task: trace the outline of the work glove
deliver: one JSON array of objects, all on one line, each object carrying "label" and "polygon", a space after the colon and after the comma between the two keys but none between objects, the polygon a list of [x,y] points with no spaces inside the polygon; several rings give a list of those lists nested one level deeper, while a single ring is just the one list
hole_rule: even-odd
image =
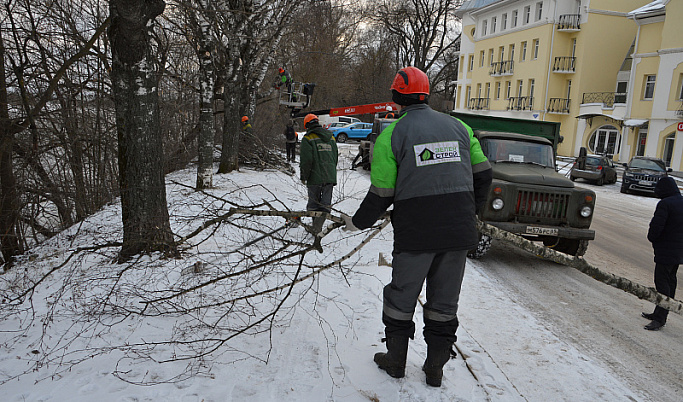
[{"label": "work glove", "polygon": [[341,216],[345,223],[345,225],[343,228],[344,231],[356,231],[361,230],[355,226],[352,221],[352,217],[342,213]]}]

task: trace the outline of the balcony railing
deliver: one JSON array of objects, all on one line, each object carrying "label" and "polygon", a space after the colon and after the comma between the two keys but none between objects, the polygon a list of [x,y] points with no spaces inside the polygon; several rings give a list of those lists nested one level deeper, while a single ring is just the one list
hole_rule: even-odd
[{"label": "balcony railing", "polygon": [[512,97],[508,98],[508,103],[507,110],[514,110],[518,111],[525,110],[533,110],[533,97],[527,96],[521,97]]},{"label": "balcony railing", "polygon": [[491,64],[489,74],[492,76],[499,76],[512,75],[514,68],[514,63],[512,59],[507,61],[495,62]]},{"label": "balcony railing", "polygon": [[683,118],[683,100],[680,105],[676,112],[676,116]]},{"label": "balcony railing", "polygon": [[574,73],[575,69],[576,57],[555,57],[553,65],[553,72],[564,73]]},{"label": "balcony railing", "polygon": [[570,99],[560,98],[551,98],[549,102],[548,109],[547,111],[550,113],[567,114],[569,113],[570,103]]},{"label": "balcony railing", "polygon": [[468,104],[468,109],[479,110],[488,110],[489,108],[489,99],[491,98],[470,98]]},{"label": "balcony railing", "polygon": [[608,92],[594,92],[590,93],[583,93],[582,104],[595,103],[602,103],[606,107],[612,107],[616,103],[626,103],[626,93]]},{"label": "balcony railing", "polygon": [[557,29],[561,31],[575,31],[580,30],[580,14],[566,14],[560,16],[557,26]]}]

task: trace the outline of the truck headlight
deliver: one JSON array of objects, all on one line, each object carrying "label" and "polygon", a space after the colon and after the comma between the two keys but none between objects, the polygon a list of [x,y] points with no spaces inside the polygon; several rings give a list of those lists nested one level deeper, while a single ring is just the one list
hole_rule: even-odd
[{"label": "truck headlight", "polygon": [[633,173],[627,172],[626,173],[625,171],[624,176],[629,177],[633,177]]},{"label": "truck headlight", "polygon": [[580,211],[580,215],[585,218],[591,216],[592,212],[592,208],[589,206],[583,206]]},{"label": "truck headlight", "polygon": [[504,203],[502,199],[498,198],[497,198],[493,200],[491,204],[492,208],[497,211],[502,210],[504,206]]}]

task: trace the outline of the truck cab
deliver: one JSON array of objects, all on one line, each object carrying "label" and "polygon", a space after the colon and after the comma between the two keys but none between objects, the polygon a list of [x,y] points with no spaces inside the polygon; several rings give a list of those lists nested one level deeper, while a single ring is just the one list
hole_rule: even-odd
[{"label": "truck cab", "polygon": [[[583,255],[587,249],[588,241],[594,239],[595,233],[590,227],[595,206],[595,194],[592,190],[575,188],[573,182],[556,171],[553,143],[546,138],[515,133],[486,131],[475,131],[475,136],[479,139],[482,149],[492,165],[493,179],[485,207],[479,213],[480,220],[504,230],[535,241],[542,241],[544,245],[564,253],[577,256]],[[490,245],[490,239],[486,239],[483,234],[479,248],[470,252],[471,257],[481,257],[488,249],[486,242]]]}]

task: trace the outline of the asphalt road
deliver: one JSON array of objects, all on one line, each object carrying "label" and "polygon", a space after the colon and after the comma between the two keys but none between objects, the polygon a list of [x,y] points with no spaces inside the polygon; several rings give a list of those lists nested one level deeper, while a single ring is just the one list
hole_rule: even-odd
[{"label": "asphalt road", "polygon": [[[599,282],[577,270],[541,259],[517,248],[495,241],[494,246],[481,261],[480,269],[509,291],[518,302],[526,307],[551,331],[561,338],[576,345],[579,349],[620,378],[632,391],[642,394],[642,400],[655,401],[683,401],[683,317],[671,313],[667,325],[657,333],[642,329],[648,321],[640,317],[641,311],[651,311],[653,305],[632,295]],[[592,227],[596,230],[596,240],[592,242],[585,257],[589,262],[607,271],[630,279],[646,286],[653,286],[653,252],[646,236],[648,225],[658,199],[640,196],[621,194],[619,190],[620,183],[599,187],[577,181],[578,186],[591,187],[597,194],[597,208]]]}]

